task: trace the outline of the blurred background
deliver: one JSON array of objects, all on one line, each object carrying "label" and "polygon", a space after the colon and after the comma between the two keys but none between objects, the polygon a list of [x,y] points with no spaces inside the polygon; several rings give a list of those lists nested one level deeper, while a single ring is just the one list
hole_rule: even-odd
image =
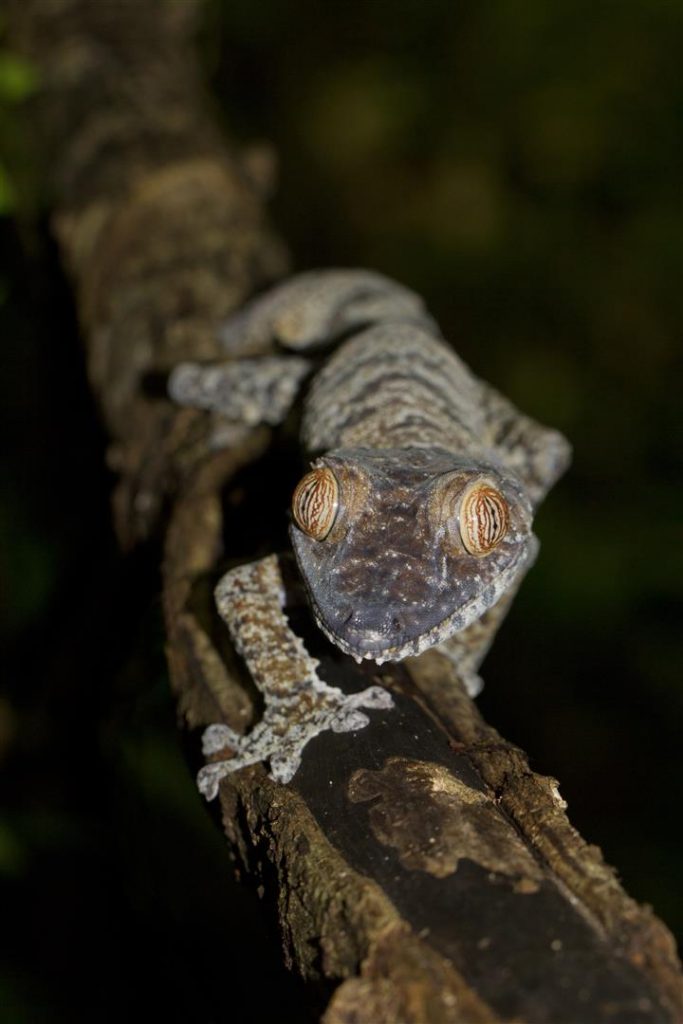
[{"label": "blurred background", "polygon": [[[681,556],[682,434],[678,369],[683,264],[681,5],[663,0],[624,0],[618,5],[569,0],[458,4],[445,0],[336,3],[208,0],[199,42],[206,78],[227,131],[240,141],[271,140],[279,153],[280,184],[271,211],[298,268],[366,264],[419,290],[466,362],[529,413],[564,432],[574,445],[574,464],[537,516],[542,552],[484,666],[486,687],[479,703],[488,721],[529,753],[534,770],[557,777],[573,823],[616,866],[628,892],[652,907],[679,936],[683,929],[683,885],[680,855],[683,560]],[[221,833],[197,796],[177,732],[164,664],[156,549],[121,557],[111,532],[104,438],[86,380],[71,298],[46,227],[47,198],[33,185],[37,221],[26,216],[21,200],[40,168],[20,165],[25,130],[21,103],[38,85],[34,73],[0,39],[0,134],[6,158],[0,167],[0,434],[0,575],[4,661],[0,711],[0,893],[5,951],[0,967],[0,1010],[10,1022],[130,1018],[149,1010],[173,1020],[315,1021],[318,1007],[281,968],[274,924],[255,893],[232,878]],[[253,1005],[253,977],[225,970],[237,956],[258,967],[263,1002]]]}]

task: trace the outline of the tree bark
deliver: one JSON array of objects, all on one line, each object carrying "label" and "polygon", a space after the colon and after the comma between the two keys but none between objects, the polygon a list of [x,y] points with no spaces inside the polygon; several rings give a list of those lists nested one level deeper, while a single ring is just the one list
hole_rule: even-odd
[{"label": "tree bark", "polygon": [[[278,910],[285,959],[306,978],[324,977],[338,982],[324,1016],[326,1024],[421,1022],[673,1022],[683,1020],[683,983],[671,935],[651,912],[628,898],[597,848],[588,846],[568,822],[556,782],[531,772],[526,755],[487,726],[446,661],[434,651],[401,665],[359,668],[324,642],[303,614],[298,624],[327,681],[351,690],[368,686],[370,674],[391,690],[397,707],[372,716],[371,726],[356,734],[323,734],[308,746],[300,771],[288,787],[271,782],[262,765],[243,770],[220,784],[222,823],[246,870],[258,878]],[[112,440],[110,458],[120,477],[114,501],[117,530],[126,547],[161,529],[164,534],[163,594],[172,685],[188,728],[220,721],[243,731],[257,715],[249,683],[228,644],[210,597],[223,562],[246,556],[245,543],[235,539],[263,505],[273,434],[268,428],[239,428],[229,449],[212,452],[206,415],[173,407],[163,395],[163,376],[179,360],[217,358],[216,325],[253,290],[286,272],[286,253],[263,219],[264,186],[250,161],[230,150],[211,118],[190,44],[199,4],[132,0],[17,0],[9,8],[12,42],[38,66],[43,87],[34,110],[54,203],[53,228],[75,289],[91,380]],[[260,555],[276,540],[277,530],[264,515]]]}]

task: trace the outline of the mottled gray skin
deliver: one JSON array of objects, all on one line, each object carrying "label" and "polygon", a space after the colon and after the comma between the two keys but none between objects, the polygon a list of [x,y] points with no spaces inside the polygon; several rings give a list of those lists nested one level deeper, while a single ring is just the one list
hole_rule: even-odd
[{"label": "mottled gray skin", "polygon": [[264,695],[263,717],[245,737],[222,722],[209,726],[203,734],[203,752],[208,758],[228,748],[233,753],[229,759],[212,760],[198,772],[198,788],[209,801],[217,795],[220,780],[233,772],[264,760],[269,760],[271,778],[282,783],[288,783],[296,772],[307,743],[322,731],[345,732],[356,731],[370,724],[365,709],[380,710],[393,707],[391,695],[381,686],[371,686],[359,692],[347,694],[323,681],[317,674],[318,662],[311,658],[301,640],[291,629],[282,609],[284,585],[277,556],[270,556],[257,562],[237,567],[224,575],[216,589],[217,607],[232,636],[237,651],[244,657],[254,683]]},{"label": "mottled gray skin", "polygon": [[[302,442],[314,466],[332,469],[339,489],[339,508],[328,535],[316,540],[292,522],[290,533],[296,558],[318,626],[332,642],[355,659],[398,660],[436,646],[452,660],[472,696],[482,687],[476,671],[539,545],[531,530],[533,510],[569,462],[569,447],[563,437],[519,413],[503,396],[474,376],[445,342],[417,295],[376,273],[357,270],[330,270],[301,274],[244,307],[220,332],[227,361],[209,366],[182,364],[172,374],[168,390],[176,402],[208,410],[215,418],[214,444],[230,436],[230,423],[280,422],[313,363],[281,351],[312,352],[342,341],[311,381],[304,407]],[[272,777],[285,782],[294,775],[307,740],[324,729],[355,729],[368,723],[358,707],[390,707],[390,697],[376,688],[349,696],[317,679],[316,666],[282,616],[281,580],[271,558],[226,573],[216,591],[218,609],[265,699],[264,719],[247,737],[240,737],[222,724],[207,732],[207,754],[231,747],[234,757],[209,764],[200,774],[199,786],[210,799],[223,775],[262,759],[270,760]],[[459,535],[460,497],[475,482],[490,486],[503,496],[508,510],[507,533],[497,546],[480,556],[469,554]]]}]

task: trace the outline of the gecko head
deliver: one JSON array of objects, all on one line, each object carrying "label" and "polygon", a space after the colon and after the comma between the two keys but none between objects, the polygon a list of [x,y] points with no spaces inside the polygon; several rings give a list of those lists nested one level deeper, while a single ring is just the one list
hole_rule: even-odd
[{"label": "gecko head", "polygon": [[519,480],[499,464],[456,456],[441,449],[350,449],[333,451],[315,462],[293,493],[291,536],[295,554],[319,627],[338,647],[358,660],[369,658],[380,662],[416,655],[472,624],[507,591],[533,558],[538,545],[531,531],[531,506]]}]

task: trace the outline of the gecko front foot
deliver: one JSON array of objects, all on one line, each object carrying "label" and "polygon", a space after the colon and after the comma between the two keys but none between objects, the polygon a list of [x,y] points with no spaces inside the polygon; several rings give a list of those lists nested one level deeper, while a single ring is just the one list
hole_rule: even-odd
[{"label": "gecko front foot", "polygon": [[389,709],[394,705],[391,695],[381,687],[373,686],[357,693],[347,695],[335,687],[331,687],[316,677],[318,683],[312,688],[308,678],[292,697],[284,699],[266,697],[266,709],[263,718],[249,735],[240,736],[223,724],[209,726],[204,732],[203,747],[205,755],[211,755],[229,747],[235,752],[229,759],[211,762],[200,770],[197,779],[199,789],[209,801],[217,795],[220,780],[227,775],[255,763],[268,760],[270,767],[269,776],[276,781],[286,784],[291,780],[300,766],[303,750],[311,739],[327,729],[337,733],[356,731],[366,727],[371,720],[360,708]]},{"label": "gecko front foot", "polygon": [[241,736],[224,724],[211,725],[204,731],[203,752],[208,757],[227,749],[234,751],[231,757],[204,765],[196,778],[200,790],[209,801],[216,796],[221,779],[237,770],[262,761],[269,761],[271,778],[282,783],[289,783],[299,767],[304,749],[311,739],[327,729],[340,734],[365,728],[371,721],[363,709],[390,709],[394,703],[388,691],[379,686],[372,686],[360,692],[349,694],[327,684],[317,674],[318,662],[310,657],[302,641],[292,630],[282,610],[284,586],[277,558],[272,556],[258,562],[236,568],[223,577],[216,590],[217,607],[266,702],[263,717],[249,734]]}]

